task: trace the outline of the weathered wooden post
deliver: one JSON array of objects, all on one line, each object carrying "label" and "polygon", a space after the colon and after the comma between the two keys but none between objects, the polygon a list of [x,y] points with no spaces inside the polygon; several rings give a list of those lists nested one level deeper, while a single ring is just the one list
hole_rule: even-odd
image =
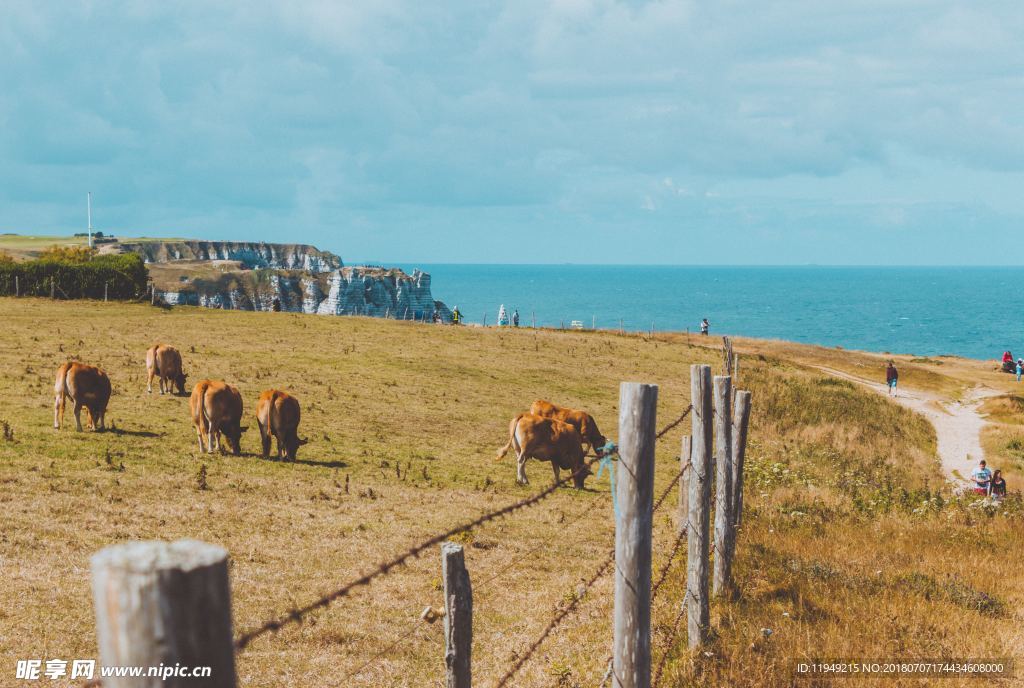
[{"label": "weathered wooden post", "polygon": [[733,475],[733,520],[737,527],[742,521],[744,475],[743,471],[751,405],[751,391],[737,390],[735,400],[735,416],[733,422],[733,437],[732,441],[733,461],[732,471]]},{"label": "weathered wooden post", "polygon": [[20,296],[20,287],[18,274],[14,276],[15,284],[15,295],[16,297]]},{"label": "weathered wooden post", "polygon": [[713,594],[717,597],[726,595],[732,587],[731,567],[731,553],[735,530],[735,524],[732,512],[733,501],[732,478],[733,474],[732,465],[732,407],[731,376],[715,376],[714,383],[716,449],[715,458],[716,483],[715,490],[715,547],[713,589]]},{"label": "weathered wooden post", "polygon": [[156,677],[103,677],[103,688],[233,688],[236,684],[227,555],[223,548],[193,540],[174,542],[132,542],[103,548],[91,558],[92,582],[101,666],[128,666],[161,667],[165,674],[177,667],[210,667],[209,677],[183,677],[171,675]]},{"label": "weathered wooden post", "polygon": [[536,322],[535,311],[531,311],[532,323],[532,328],[536,330]]},{"label": "weathered wooden post", "polygon": [[739,380],[740,357],[738,353],[733,353],[733,365],[732,372],[733,382],[738,384]]},{"label": "weathered wooden post", "polygon": [[441,548],[445,614],[444,618],[446,681],[446,688],[471,688],[472,617],[473,613],[472,590],[469,574],[465,566],[463,547],[457,543],[445,542]]},{"label": "weathered wooden post", "polygon": [[50,297],[51,299],[55,299],[55,277],[51,275],[51,282]]},{"label": "weathered wooden post", "polygon": [[105,280],[104,287],[104,302],[108,302],[108,292],[109,282]]},{"label": "weathered wooden post", "polygon": [[685,533],[687,529],[688,513],[688,502],[689,488],[688,471],[692,470],[690,465],[691,459],[691,437],[687,435],[682,438],[680,458],[680,470],[677,517],[677,535],[681,535]]},{"label": "weathered wooden post", "polygon": [[711,368],[707,365],[692,365],[691,369],[692,435],[688,506],[687,595],[688,644],[691,649],[702,646],[707,640],[710,623],[708,585],[711,479],[712,425]]},{"label": "weathered wooden post", "polygon": [[658,386],[638,383],[621,383],[620,390],[619,438],[619,460],[616,469],[616,497],[619,511],[616,527],[614,599],[613,688],[649,688],[651,677],[650,601],[651,595],[651,551],[657,392]]}]

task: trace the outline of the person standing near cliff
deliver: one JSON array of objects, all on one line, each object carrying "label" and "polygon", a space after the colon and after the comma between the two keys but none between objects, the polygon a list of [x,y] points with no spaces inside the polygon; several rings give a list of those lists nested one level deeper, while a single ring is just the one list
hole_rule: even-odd
[{"label": "person standing near cliff", "polygon": [[896,392],[898,381],[898,372],[894,364],[894,361],[890,360],[888,363],[886,370],[886,382],[890,396],[897,396]]},{"label": "person standing near cliff", "polygon": [[704,318],[700,325],[701,333],[704,337],[709,335],[709,329],[710,325],[708,319]]},{"label": "person standing near cliff", "polygon": [[512,316],[512,326],[518,328],[520,323],[520,318],[518,310],[519,309],[515,309]]},{"label": "person standing near cliff", "polygon": [[462,315],[457,305],[452,312],[452,322],[455,326],[461,324]]}]

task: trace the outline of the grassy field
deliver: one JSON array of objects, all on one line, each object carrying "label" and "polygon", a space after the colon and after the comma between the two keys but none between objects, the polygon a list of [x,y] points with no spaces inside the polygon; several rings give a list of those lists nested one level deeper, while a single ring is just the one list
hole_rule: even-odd
[{"label": "grassy field", "polygon": [[[5,518],[0,534],[0,685],[13,685],[16,659],[96,657],[87,558],[101,547],[124,540],[195,538],[223,545],[230,553],[236,633],[311,600],[426,536],[537,491],[552,479],[547,465],[529,464],[530,488],[515,485],[513,460],[494,461],[511,416],[539,397],[592,411],[607,436],[615,438],[619,381],[659,384],[659,427],[678,416],[689,402],[689,364],[705,361],[720,370],[721,352],[689,345],[680,337],[442,327],[381,320],[177,308],[167,311],[140,305],[0,299],[0,368],[6,388],[1,418],[14,434],[0,441],[0,498]],[[684,562],[676,562],[654,608],[654,658],[671,651],[665,685],[789,686],[796,658],[1010,657],[1024,654],[1020,610],[1024,587],[1021,502],[1013,497],[998,511],[949,495],[934,458],[934,432],[924,419],[848,382],[826,378],[805,366],[832,351],[744,341],[740,386],[752,390],[754,401],[748,466],[746,516],[737,551],[738,600],[713,605],[714,642],[707,653],[689,656],[683,642],[665,648],[683,591]],[[474,672],[478,685],[492,685],[598,566],[612,545],[614,531],[607,479],[589,478],[585,492],[566,488],[540,505],[464,536],[475,595]],[[428,625],[417,618],[425,606],[441,607],[439,555],[425,556],[305,622],[256,641],[238,660],[241,686],[439,686],[444,673],[441,624]],[[249,420],[241,457],[200,455],[184,398],[145,394],[144,352],[157,340],[180,348],[190,380],[222,378],[241,388]],[[611,644],[611,576],[599,581],[513,684],[524,686],[596,686]],[[107,369],[114,387],[106,433],[52,430],[53,371],[72,357]],[[260,459],[253,410],[258,393],[273,386],[292,391],[304,405],[301,434],[310,437],[294,465]],[[658,444],[656,491],[660,493],[678,469],[678,447],[687,423]],[[945,366],[919,362],[905,382],[956,390],[965,383]],[[671,508],[656,514],[654,567],[661,568],[674,538]]]}]

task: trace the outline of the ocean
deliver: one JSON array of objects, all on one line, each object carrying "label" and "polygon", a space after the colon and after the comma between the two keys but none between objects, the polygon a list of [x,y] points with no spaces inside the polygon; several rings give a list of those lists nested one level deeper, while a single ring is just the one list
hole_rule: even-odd
[{"label": "ocean", "polygon": [[405,269],[417,267],[431,274],[433,296],[452,307],[458,305],[468,322],[495,324],[500,304],[520,311],[521,325],[556,327],[577,320],[590,327],[641,330],[698,332],[701,318],[708,317],[712,334],[773,338],[845,348],[928,356],[948,354],[979,359],[997,358],[1008,348],[1016,355],[1024,355],[1023,305],[1015,302],[1024,279],[1024,267],[740,267],[404,264]]}]

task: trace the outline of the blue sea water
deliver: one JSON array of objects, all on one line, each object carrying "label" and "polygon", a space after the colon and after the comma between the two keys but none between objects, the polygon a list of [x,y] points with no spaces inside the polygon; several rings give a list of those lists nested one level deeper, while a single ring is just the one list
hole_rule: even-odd
[{"label": "blue sea water", "polygon": [[521,324],[557,327],[576,319],[601,328],[618,328],[620,320],[626,330],[682,331],[698,332],[701,318],[708,317],[712,333],[779,339],[872,351],[932,355],[950,354],[981,359],[997,358],[1007,349],[1024,356],[1024,325],[1019,290],[1024,281],[1024,267],[722,267],[542,265],[468,265],[436,264],[414,266],[431,273],[433,295],[450,306],[458,305],[469,322],[495,324],[500,304],[520,310]]}]

